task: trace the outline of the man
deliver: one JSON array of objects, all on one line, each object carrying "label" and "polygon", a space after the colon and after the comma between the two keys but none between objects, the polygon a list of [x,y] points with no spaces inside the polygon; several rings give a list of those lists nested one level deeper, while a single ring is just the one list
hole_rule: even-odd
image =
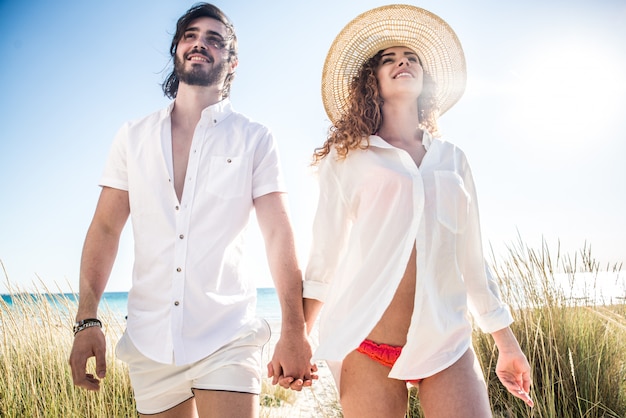
[{"label": "man", "polygon": [[[179,19],[170,50],[175,68],[162,86],[166,95],[174,100],[170,106],[143,119],[125,124],[116,136],[101,182],[102,190],[92,222],[87,233],[81,261],[78,314],[70,362],[74,384],[89,390],[97,390],[106,373],[105,340],[96,311],[116,256],[120,233],[131,215],[136,252],[132,287],[129,293],[127,327],[115,350],[119,358],[127,362],[139,413],[163,417],[258,417],[261,370],[261,349],[270,337],[268,323],[254,318],[255,287],[241,272],[242,236],[254,208],[264,239],[270,268],[280,301],[283,321],[280,338],[268,368],[276,381],[297,391],[312,382],[311,349],[306,337],[301,301],[302,285],[275,143],[268,129],[233,111],[228,95],[237,63],[237,40],[231,21],[215,6],[204,3],[192,7]],[[86,360],[95,355],[97,377],[86,373]]]}]

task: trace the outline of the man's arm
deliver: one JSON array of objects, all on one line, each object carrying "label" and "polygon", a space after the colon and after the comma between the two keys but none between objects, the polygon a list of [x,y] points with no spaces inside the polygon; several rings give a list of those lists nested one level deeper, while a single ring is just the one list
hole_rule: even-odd
[{"label": "man's arm", "polygon": [[[76,321],[92,318],[97,318],[98,305],[109,278],[117,252],[121,233],[130,213],[128,193],[124,191],[103,186],[93,219],[87,233],[81,257],[79,293],[79,304],[76,317]],[[106,373],[106,361],[105,357],[106,347],[103,331],[95,326],[76,333],[69,361],[72,371],[72,377],[75,385],[91,390],[99,390],[99,378],[104,378]],[[86,373],[86,365],[88,358],[96,357],[96,371],[97,377]]]},{"label": "man's arm", "polygon": [[270,271],[272,275],[281,307],[282,316],[281,333],[280,338],[275,348],[273,357],[268,367],[268,375],[273,378],[273,384],[279,383],[283,386],[298,390],[311,384],[312,377],[311,372],[315,368],[310,363],[312,355],[311,348],[306,335],[302,297],[302,273],[298,265],[292,228],[287,209],[287,200],[284,193],[270,193],[254,200],[257,219],[264,239]]}]

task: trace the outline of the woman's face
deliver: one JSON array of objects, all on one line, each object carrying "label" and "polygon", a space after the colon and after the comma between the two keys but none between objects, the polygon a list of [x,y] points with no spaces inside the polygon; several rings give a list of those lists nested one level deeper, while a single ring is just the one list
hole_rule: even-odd
[{"label": "woman's face", "polygon": [[406,47],[392,47],[383,51],[378,67],[376,71],[376,75],[379,85],[380,94],[383,100],[388,100],[395,96],[401,97],[408,96],[414,99],[418,97],[422,92],[423,80],[423,69],[415,52]]}]

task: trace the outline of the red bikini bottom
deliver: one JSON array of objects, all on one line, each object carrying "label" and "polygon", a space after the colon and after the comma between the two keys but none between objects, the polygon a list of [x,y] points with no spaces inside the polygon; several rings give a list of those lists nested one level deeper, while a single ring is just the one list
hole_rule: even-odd
[{"label": "red bikini bottom", "polygon": [[[402,346],[394,346],[386,344],[379,344],[366,339],[360,345],[357,349],[357,351],[368,356],[373,360],[391,369],[400,355],[402,350]],[[406,382],[416,385],[422,381],[422,379],[415,380],[409,380]]]}]

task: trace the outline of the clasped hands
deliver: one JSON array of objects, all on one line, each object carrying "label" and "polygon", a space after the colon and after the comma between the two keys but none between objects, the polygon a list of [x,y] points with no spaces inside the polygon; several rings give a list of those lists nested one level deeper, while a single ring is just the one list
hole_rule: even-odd
[{"label": "clasped hands", "polygon": [[311,387],[313,380],[318,380],[317,369],[317,365],[311,363],[312,354],[311,347],[307,339],[290,339],[281,337],[276,345],[272,359],[267,366],[268,377],[272,377],[272,385],[277,384],[286,389],[291,389],[296,391],[300,391],[305,387]]}]

